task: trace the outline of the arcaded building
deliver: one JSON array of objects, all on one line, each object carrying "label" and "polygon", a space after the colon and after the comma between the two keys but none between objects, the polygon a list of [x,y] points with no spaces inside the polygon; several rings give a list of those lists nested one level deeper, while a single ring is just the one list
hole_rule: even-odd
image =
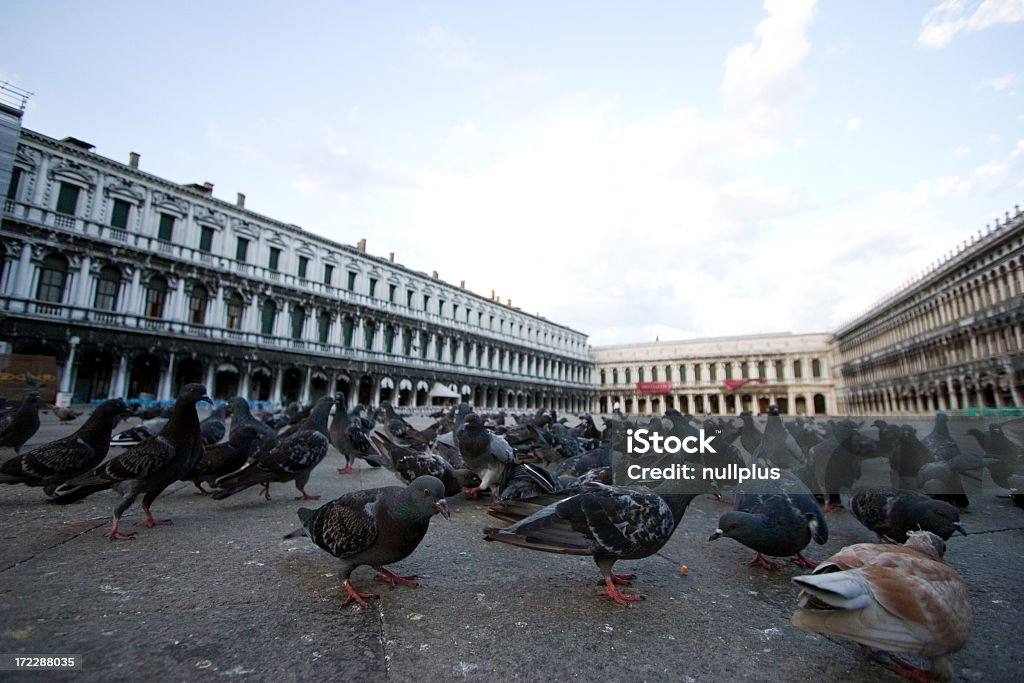
[{"label": "arcaded building", "polygon": [[669,408],[696,415],[736,415],[745,410],[757,414],[767,412],[769,405],[776,404],[783,415],[823,415],[835,412],[834,386],[829,333],[801,334],[781,333],[694,340],[598,347],[592,353],[596,391],[593,410],[608,414],[617,407],[625,414],[661,414]]},{"label": "arcaded building", "polygon": [[834,348],[837,361],[837,398],[840,411],[853,414],[929,413],[938,410],[968,411],[1024,407],[1024,354],[1021,335],[1024,330],[1024,214],[1017,208],[979,233],[905,287],[834,332]]},{"label": "arcaded building", "polygon": [[96,153],[90,144],[74,138],[55,139],[21,127],[19,108],[4,105],[0,163],[7,189],[0,228],[0,344],[7,353],[56,356],[62,392],[76,401],[93,401],[110,396],[172,398],[184,382],[204,382],[215,399],[240,395],[269,402],[308,401],[329,392],[343,392],[351,403],[377,404],[384,399],[408,408],[466,399],[481,408],[584,410],[592,403],[593,385],[587,335],[399,263],[367,252],[365,240],[343,245],[295,225],[247,210],[243,194],[231,203],[215,197],[212,184],[180,184],[142,170],[137,153],[120,163]]}]

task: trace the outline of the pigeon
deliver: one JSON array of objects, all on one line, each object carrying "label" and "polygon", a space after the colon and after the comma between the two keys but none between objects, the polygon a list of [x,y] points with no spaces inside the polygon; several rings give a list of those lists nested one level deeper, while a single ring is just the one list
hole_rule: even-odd
[{"label": "pigeon", "polygon": [[594,449],[569,458],[561,462],[556,470],[556,475],[578,477],[592,469],[611,466],[613,450],[612,444],[608,443]]},{"label": "pigeon", "polygon": [[561,488],[559,482],[543,467],[530,463],[519,463],[510,470],[507,477],[498,486],[495,501],[511,500],[529,498],[539,495],[554,493]]},{"label": "pigeon", "polygon": [[227,403],[221,403],[215,407],[207,417],[200,422],[204,444],[209,445],[215,444],[221,441],[225,436],[227,432],[225,420],[227,409]]},{"label": "pigeon", "polygon": [[62,424],[66,424],[75,420],[83,414],[81,411],[74,410],[70,407],[66,408],[54,406],[52,409],[53,414],[55,415]]},{"label": "pigeon", "polygon": [[149,418],[134,427],[123,430],[112,437],[110,442],[110,446],[128,447],[137,445],[146,440],[151,438],[161,432],[167,423],[169,419],[168,417],[158,416],[157,417]]},{"label": "pigeon", "polygon": [[804,463],[804,454],[794,438],[784,426],[776,405],[770,406],[765,428],[758,446],[753,454],[755,460],[771,464],[784,469],[793,469]]},{"label": "pigeon", "polygon": [[597,593],[607,596],[622,606],[644,598],[640,595],[624,593],[617,585],[631,585],[634,576],[613,574],[613,565],[620,559],[632,560],[645,558],[659,551],[669,539],[681,521],[686,508],[697,494],[657,493],[648,489],[609,486],[594,482],[585,485],[582,492],[551,503],[539,509],[528,501],[503,501],[499,509],[489,510],[490,515],[517,522],[506,528],[484,528],[485,539],[539,551],[593,557],[606,586]]},{"label": "pigeon", "polygon": [[159,434],[132,447],[81,476],[71,480],[57,488],[52,503],[66,504],[80,500],[97,491],[113,488],[121,495],[121,501],[114,509],[111,529],[103,536],[111,541],[132,539],[135,534],[121,532],[118,527],[121,516],[140,494],[144,494],[142,502],[146,520],[136,523],[150,527],[171,523],[171,520],[154,520],[150,509],[154,500],[166,487],[190,472],[205,451],[195,405],[200,401],[212,402],[202,384],[186,384],[179,394],[171,417]]},{"label": "pigeon", "polygon": [[97,406],[79,429],[67,436],[39,447],[27,453],[4,462],[0,469],[0,483],[15,484],[19,483],[34,487],[55,487],[87,472],[101,463],[107,455],[112,431],[114,427],[129,411],[127,404],[120,398],[105,401]]},{"label": "pigeon", "polygon": [[794,563],[811,568],[817,566],[802,555],[802,550],[813,540],[822,545],[828,540],[828,527],[823,511],[805,485],[792,473],[784,472],[778,481],[756,481],[741,488],[736,494],[733,510],[721,516],[718,527],[708,540],[713,541],[725,536],[731,538],[752,549],[757,553],[750,565],[776,570],[781,565],[766,559],[765,555],[778,557],[791,556]]},{"label": "pigeon", "polygon": [[0,447],[12,447],[16,455],[20,455],[20,450],[28,440],[32,438],[39,429],[40,421],[38,412],[40,405],[40,394],[36,391],[27,391],[20,405],[10,418],[8,422],[0,433]]},{"label": "pigeon", "polygon": [[987,434],[977,429],[969,429],[967,433],[976,439],[988,457],[987,464],[993,482],[1003,488],[1011,488],[1009,481],[1010,477],[1017,473],[1020,463],[1020,457],[1024,450],[1005,435],[1001,426],[996,424],[989,424]]},{"label": "pigeon", "polygon": [[270,501],[269,483],[293,481],[303,500],[316,500],[320,496],[311,496],[304,489],[313,470],[327,454],[329,443],[327,435],[328,415],[335,399],[324,395],[315,404],[313,409],[294,434],[283,439],[269,451],[262,451],[256,460],[248,463],[235,472],[219,478],[214,483],[223,490],[215,492],[211,497],[216,500],[222,500],[256,484],[263,484],[263,496]]},{"label": "pigeon", "polygon": [[480,415],[475,412],[466,416],[461,429],[456,435],[458,447],[467,467],[482,479],[479,486],[465,489],[464,493],[469,497],[475,497],[482,490],[491,490],[491,486],[499,483],[516,463],[514,452],[505,440],[487,430]]},{"label": "pigeon", "polygon": [[925,672],[904,662],[898,662],[905,675],[929,680],[952,681],[953,673],[948,657],[963,647],[969,635],[972,612],[967,590],[962,577],[942,560],[945,549],[942,539],[928,531],[913,531],[902,546],[863,543],[846,547],[820,564],[811,575],[792,577],[801,589],[799,608],[792,617],[792,624],[807,630],[837,636],[889,652],[906,652],[930,658],[932,670]]},{"label": "pigeon", "polygon": [[946,412],[938,411],[935,417],[935,423],[931,432],[922,439],[921,443],[926,447],[940,460],[951,460],[960,454],[960,450],[956,442],[948,432],[948,418]]},{"label": "pigeon", "polygon": [[316,509],[300,508],[297,512],[303,527],[287,535],[285,539],[306,535],[319,547],[343,561],[338,575],[346,592],[345,606],[353,602],[366,608],[365,599],[379,597],[372,593],[360,593],[353,585],[350,577],[353,570],[362,565],[370,565],[392,588],[396,583],[416,587],[415,576],[399,576],[384,567],[408,557],[418,546],[428,530],[430,520],[437,512],[450,519],[442,482],[432,475],[418,477],[404,487],[394,486],[360,490],[348,493]]},{"label": "pigeon", "polygon": [[751,455],[755,453],[760,444],[763,433],[762,429],[754,422],[753,415],[748,411],[742,411],[740,415],[742,426],[740,437],[741,446]]},{"label": "pigeon", "polygon": [[352,470],[352,462],[356,457],[364,460],[373,467],[380,467],[382,463],[379,454],[375,452],[367,437],[361,416],[362,407],[358,406],[350,413],[346,413],[345,407],[346,401],[344,394],[335,394],[335,412],[328,428],[328,434],[330,442],[339,453],[345,457],[346,463],[344,467],[338,470],[340,474],[349,474]]},{"label": "pigeon", "polygon": [[250,456],[260,445],[264,436],[257,425],[248,425],[233,432],[227,441],[206,446],[204,454],[183,480],[193,482],[198,490],[196,495],[205,495],[211,493],[203,488],[202,483],[211,483],[220,477],[234,472],[246,464]]},{"label": "pigeon", "polygon": [[252,415],[248,401],[241,397],[236,397],[229,400],[231,415],[231,426],[228,434],[229,438],[237,431],[247,426],[252,426],[259,432],[261,437],[258,449],[250,457],[250,462],[262,451],[268,451],[280,442],[280,438],[274,429]]},{"label": "pigeon", "polygon": [[910,532],[917,530],[929,531],[947,540],[956,532],[966,535],[960,524],[959,511],[952,505],[912,490],[902,490],[880,487],[862,487],[854,490],[849,502],[850,511],[857,520],[879,536],[879,541],[888,540],[894,543],[902,543],[906,541]]},{"label": "pigeon", "polygon": [[917,438],[915,429],[908,425],[902,425],[894,436],[894,445],[890,456],[891,480],[893,488],[904,489],[911,489],[916,488],[918,474],[925,465],[934,461],[934,456],[931,450]]},{"label": "pigeon", "polygon": [[369,437],[377,453],[384,456],[383,461],[386,467],[405,483],[410,483],[417,478],[424,475],[431,475],[441,480],[444,485],[446,497],[457,494],[464,489],[479,485],[480,479],[473,472],[464,468],[456,469],[446,460],[427,447],[420,450],[411,446],[405,446],[389,442],[384,431],[375,429]]}]

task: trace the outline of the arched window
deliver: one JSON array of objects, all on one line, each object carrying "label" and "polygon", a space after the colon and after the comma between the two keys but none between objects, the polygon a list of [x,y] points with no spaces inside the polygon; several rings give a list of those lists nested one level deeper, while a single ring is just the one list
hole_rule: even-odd
[{"label": "arched window", "polygon": [[201,325],[205,323],[205,319],[209,298],[208,290],[202,285],[198,284],[193,284],[189,300],[189,304],[188,321],[192,324]]},{"label": "arched window", "polygon": [[241,330],[244,306],[244,302],[241,296],[238,292],[231,292],[226,301],[226,327],[230,330]]},{"label": "arched window", "polygon": [[352,345],[352,341],[354,328],[354,322],[351,316],[345,316],[342,321],[343,343],[344,346],[349,347]]},{"label": "arched window", "polygon": [[632,383],[631,377],[632,377],[630,368],[626,368],[624,372],[625,382],[627,385]]},{"label": "arched window", "polygon": [[43,259],[40,268],[40,272],[36,295],[37,301],[50,303],[62,303],[68,275],[68,263],[63,257],[56,254],[50,254]]},{"label": "arched window", "polygon": [[163,318],[168,292],[168,284],[166,279],[162,276],[156,275],[149,280],[146,297],[145,316],[152,318]]},{"label": "arched window", "polygon": [[395,329],[393,325],[389,324],[384,327],[384,352],[389,353],[394,353],[394,345]]},{"label": "arched window", "polygon": [[274,332],[274,326],[276,321],[277,309],[276,303],[272,299],[268,299],[263,302],[261,313],[261,333],[264,335],[272,335]]},{"label": "arched window", "polygon": [[645,374],[644,369],[645,368],[642,367],[638,368],[638,382],[644,382],[645,380]]},{"label": "arched window", "polygon": [[114,311],[117,307],[120,286],[121,274],[120,270],[113,266],[108,265],[101,268],[98,274],[97,282],[94,300],[94,308],[104,311]]},{"label": "arched window", "polygon": [[291,316],[290,325],[292,338],[297,340],[302,338],[306,317],[306,313],[304,308],[300,306],[294,306],[291,310]]}]

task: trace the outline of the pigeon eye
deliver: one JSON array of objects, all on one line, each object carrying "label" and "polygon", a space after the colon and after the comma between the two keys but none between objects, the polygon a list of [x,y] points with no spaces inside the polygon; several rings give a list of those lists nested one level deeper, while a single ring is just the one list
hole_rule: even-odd
[{"label": "pigeon eye", "polygon": [[430,494],[430,493],[429,489],[424,489],[423,492],[425,496],[429,496]]}]

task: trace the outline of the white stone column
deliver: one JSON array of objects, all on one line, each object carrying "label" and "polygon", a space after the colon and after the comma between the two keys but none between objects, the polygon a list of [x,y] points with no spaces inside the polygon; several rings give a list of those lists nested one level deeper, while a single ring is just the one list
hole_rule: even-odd
[{"label": "white stone column", "polygon": [[61,378],[59,387],[59,391],[64,394],[68,394],[73,386],[72,382],[74,370],[74,364],[77,347],[80,341],[80,337],[74,336],[69,339],[69,352],[61,374]]},{"label": "white stone column", "polygon": [[177,397],[172,395],[173,385],[173,379],[175,364],[175,353],[170,351],[167,369],[161,375],[158,386],[157,399],[159,401],[172,399]]},{"label": "white stone column", "polygon": [[310,396],[312,372],[312,366],[306,368],[306,374],[304,384],[300,394],[300,402],[307,405],[310,401]]},{"label": "white stone column", "polygon": [[110,393],[111,398],[125,397],[128,368],[128,357],[121,354],[118,365],[113,372],[113,377],[110,384],[111,388]]}]

